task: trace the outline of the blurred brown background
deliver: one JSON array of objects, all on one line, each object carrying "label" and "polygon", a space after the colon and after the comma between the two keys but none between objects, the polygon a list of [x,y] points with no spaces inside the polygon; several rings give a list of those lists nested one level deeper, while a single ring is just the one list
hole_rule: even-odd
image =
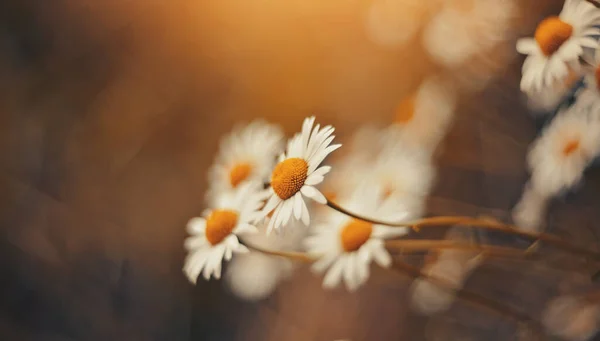
[{"label": "blurred brown background", "polygon": [[[436,68],[419,46],[418,39],[401,48],[381,48],[368,41],[364,31],[364,16],[369,0],[232,0],[228,1],[148,0],[6,0],[0,3],[0,244],[0,340],[336,340],[508,340],[514,327],[496,317],[460,305],[446,316],[429,319],[414,316],[406,309],[408,280],[377,271],[371,285],[352,296],[343,291],[322,292],[319,281],[302,269],[269,300],[256,304],[243,303],[230,296],[218,282],[201,283],[194,289],[181,273],[185,221],[202,211],[207,169],[218,147],[218,138],[238,122],[260,116],[282,124],[289,134],[297,130],[303,117],[315,113],[321,122],[335,125],[342,141],[364,123],[390,123],[396,103]],[[454,125],[438,155],[439,181],[429,204],[429,214],[490,214],[506,220],[526,178],[524,163],[527,146],[535,134],[535,122],[528,116],[518,89],[521,57],[514,55],[497,71],[497,78],[482,91],[462,96]],[[596,243],[598,177],[591,173],[585,189],[556,203],[550,223],[552,231],[588,245]],[[482,269],[471,285],[508,302],[523,305],[536,314],[560,276],[554,277],[545,291],[536,277],[511,269]],[[518,36],[530,35],[541,16],[559,11],[563,1],[528,0],[519,2],[520,11],[508,49]]]}]

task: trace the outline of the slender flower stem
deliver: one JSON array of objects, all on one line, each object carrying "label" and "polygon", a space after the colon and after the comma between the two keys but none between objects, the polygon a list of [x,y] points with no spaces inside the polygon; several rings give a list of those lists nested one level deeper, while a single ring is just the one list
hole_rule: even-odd
[{"label": "slender flower stem", "polygon": [[534,255],[530,253],[526,253],[525,250],[509,247],[504,247],[480,244],[476,244],[464,242],[459,242],[451,240],[389,240],[385,241],[386,248],[393,250],[397,250],[404,254],[405,252],[412,253],[422,251],[426,251],[446,249],[451,249],[469,251],[476,253],[482,253],[486,255],[494,255],[498,257],[517,258],[533,258]]},{"label": "slender flower stem", "polygon": [[300,261],[306,263],[313,263],[316,259],[302,252],[297,252],[283,251],[271,250],[247,243],[248,242],[242,242],[248,249],[256,251],[267,255],[276,256],[287,258],[291,260]]},{"label": "slender flower stem", "polygon": [[538,331],[542,331],[543,329],[539,323],[526,314],[511,307],[502,304],[486,297],[470,291],[462,289],[455,289],[451,283],[444,279],[439,277],[426,274],[418,268],[399,260],[395,260],[393,264],[394,269],[415,279],[422,278],[436,285],[455,292],[458,297],[466,301],[488,309],[510,318],[520,323],[526,323]]},{"label": "slender flower stem", "polygon": [[351,217],[369,222],[373,224],[384,225],[392,227],[409,227],[418,232],[420,230],[424,228],[447,228],[456,225],[471,226],[469,227],[491,230],[513,235],[535,242],[541,241],[554,246],[568,252],[578,255],[588,257],[600,262],[600,253],[577,246],[551,234],[526,232],[513,225],[505,224],[489,218],[476,218],[461,216],[445,216],[426,218],[414,221],[410,221],[397,223],[386,222],[361,216],[349,211],[338,205],[328,200],[326,205],[335,210]]}]

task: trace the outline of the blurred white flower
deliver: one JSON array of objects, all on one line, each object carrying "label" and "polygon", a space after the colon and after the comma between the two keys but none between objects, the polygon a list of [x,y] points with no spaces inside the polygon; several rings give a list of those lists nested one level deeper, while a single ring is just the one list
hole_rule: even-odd
[{"label": "blurred white flower", "polygon": [[[274,292],[280,282],[289,278],[293,274],[294,265],[290,260],[285,258],[267,255],[257,252],[252,252],[239,255],[233,258],[227,269],[226,280],[230,288],[235,295],[243,299],[250,301],[254,301],[264,299]],[[302,239],[305,234],[305,229],[287,229],[283,233],[266,235],[266,222],[258,227],[259,233],[241,236],[242,241],[251,245],[274,251],[294,251],[300,248]]]},{"label": "blurred white flower", "polygon": [[463,275],[461,264],[455,261],[447,260],[440,262],[436,262],[431,266],[423,270],[426,274],[435,276],[443,280],[445,285],[439,285],[431,281],[424,278],[419,278],[413,282],[411,290],[411,305],[415,311],[421,314],[430,315],[444,311],[450,308],[455,298],[455,290],[459,289],[462,285]]},{"label": "blurred white flower", "polygon": [[[456,295],[456,291],[462,288],[466,280],[470,275],[481,263],[483,258],[475,251],[456,249],[443,249],[435,252],[437,253],[435,261],[428,264],[423,268],[423,272],[428,275],[444,281],[443,285],[438,285],[437,282],[421,278],[415,281],[412,286],[412,305],[415,310],[422,314],[429,315],[448,310],[454,301]],[[463,242],[467,242],[471,241],[470,235],[471,231],[460,228],[452,228],[446,234],[445,239]]]},{"label": "blurred white flower", "polygon": [[399,145],[392,145],[382,151],[374,163],[370,166],[371,170],[366,177],[369,183],[373,183],[383,189],[381,200],[395,200],[400,207],[405,206],[405,209],[410,213],[405,219],[414,219],[421,216],[425,204],[425,200],[431,189],[435,178],[435,171],[431,159],[427,153],[417,149],[404,149]]},{"label": "blurred white flower", "polygon": [[527,184],[520,200],[513,210],[512,213],[513,220],[518,227],[524,231],[533,232],[539,232],[546,210],[549,198],[539,193],[529,184]]},{"label": "blurred white flower", "polygon": [[287,225],[293,215],[296,220],[301,220],[307,227],[310,221],[309,212],[305,202],[303,196],[310,198],[319,203],[325,204],[326,200],[322,193],[313,186],[322,183],[326,174],[330,171],[331,167],[327,166],[318,167],[322,161],[332,152],[342,145],[330,145],[335,136],[331,135],[335,128],[327,126],[321,129],[318,124],[313,128],[315,117],[305,118],[302,128],[302,132],[291,139],[288,144],[286,153],[280,154],[279,161],[272,173],[269,191],[270,196],[261,214],[264,218],[273,211],[272,217],[269,222],[267,232]]},{"label": "blurred white flower", "polygon": [[[326,288],[334,288],[344,281],[348,290],[353,292],[366,282],[369,276],[369,268],[372,260],[383,267],[389,267],[391,263],[391,258],[384,246],[384,239],[400,236],[407,233],[407,228],[396,228],[379,225],[374,225],[365,221],[354,219],[333,210],[322,223],[316,224],[312,230],[313,234],[305,240],[305,245],[309,254],[320,257],[313,265],[312,270],[318,274],[327,271],[322,285]],[[347,202],[342,202],[344,207],[357,214],[367,217],[375,217],[383,221],[396,222],[400,221],[406,217],[408,213],[393,205],[380,204],[381,190],[375,186],[360,186]]]},{"label": "blurred white flower", "polygon": [[261,120],[256,120],[245,126],[238,126],[229,134],[223,137],[220,144],[220,149],[215,162],[209,171],[209,188],[207,195],[209,206],[215,205],[217,200],[220,196],[236,189],[239,185],[251,181],[256,181],[263,183],[268,182],[268,177],[275,163],[277,155],[281,152],[283,145],[283,133],[280,127]]},{"label": "blurred white flower", "polygon": [[600,306],[597,304],[586,302],[583,299],[571,296],[561,296],[550,301],[545,310],[542,317],[542,322],[545,328],[553,334],[570,341],[584,341],[589,340],[598,332],[600,319]]},{"label": "blurred white flower", "polygon": [[260,190],[262,184],[250,182],[240,186],[235,194],[219,201],[219,206],[206,211],[206,218],[195,217],[188,222],[187,230],[190,235],[186,240],[184,245],[188,253],[183,270],[191,282],[195,283],[200,272],[203,271],[203,277],[207,280],[212,276],[218,280],[221,275],[221,264],[223,259],[229,261],[234,253],[241,253],[248,252],[247,248],[240,244],[237,235],[257,232],[257,228],[252,223],[256,218],[265,198],[265,192]]},{"label": "blurred white flower", "polygon": [[399,148],[423,149],[432,155],[449,128],[457,102],[457,95],[447,83],[437,77],[432,77],[425,80],[416,92],[404,98],[396,108],[396,115],[394,123],[389,129],[385,139],[393,140],[387,143],[398,143]]},{"label": "blurred white flower", "polygon": [[434,8],[437,1],[407,0],[374,0],[367,11],[365,26],[367,35],[372,42],[379,45],[389,47],[394,47],[399,46],[409,41],[418,31],[427,17]]},{"label": "blurred white flower", "polygon": [[570,70],[578,70],[580,57],[584,54],[584,48],[590,48],[594,49],[598,47],[598,40],[590,36],[600,34],[600,10],[585,0],[566,0],[562,11],[558,17],[554,16],[545,18],[537,27],[534,38],[522,38],[517,43],[518,52],[528,55],[522,67],[521,89],[525,92],[538,92],[544,89],[564,80],[568,77]]},{"label": "blurred white flower", "polygon": [[544,130],[541,136],[535,140],[528,155],[528,164],[531,171],[531,185],[541,196],[551,197],[574,186],[581,180],[584,171],[589,164],[600,152],[600,122],[589,122],[588,117],[580,112],[577,104],[570,108],[559,112],[556,116]]},{"label": "blurred white flower", "polygon": [[383,129],[368,125],[360,127],[352,136],[350,140],[344,144],[344,152],[342,157],[332,160],[332,170],[324,183],[323,191],[327,198],[336,201],[348,199],[354,191],[370,174],[372,166],[383,146],[382,139]]},{"label": "blurred white flower", "polygon": [[571,92],[576,83],[580,78],[580,73],[572,71],[566,79],[556,82],[552,85],[550,85],[542,90],[527,92],[527,105],[531,110],[540,111],[544,113],[551,113],[564,101]]},{"label": "blurred white flower", "polygon": [[512,0],[499,1],[495,0],[451,0],[443,2],[440,12],[435,15],[424,30],[423,37],[423,45],[436,62],[445,66],[454,68],[463,64],[476,54],[483,52],[507,39],[516,10],[516,6]]}]

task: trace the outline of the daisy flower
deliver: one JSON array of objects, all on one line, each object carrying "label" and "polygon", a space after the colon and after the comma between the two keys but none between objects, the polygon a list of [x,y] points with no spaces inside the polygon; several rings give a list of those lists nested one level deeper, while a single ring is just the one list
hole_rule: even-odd
[{"label": "daisy flower", "polygon": [[441,11],[434,16],[427,26],[423,34],[423,45],[436,62],[449,67],[455,67],[464,63],[473,56],[486,50],[507,39],[507,34],[511,26],[515,13],[515,5],[512,0],[452,0],[443,2]]},{"label": "daisy flower", "polygon": [[528,164],[531,171],[531,178],[530,183],[539,195],[550,197],[574,186],[581,180],[584,171],[589,164],[600,152],[600,122],[590,122],[587,116],[578,111],[577,103],[569,109],[559,112],[542,134],[533,144],[528,156]]},{"label": "daisy flower", "polygon": [[307,227],[310,222],[309,212],[303,197],[307,197],[319,203],[325,204],[327,200],[319,190],[313,187],[324,180],[324,176],[330,171],[331,167],[327,166],[318,167],[322,161],[332,152],[339,148],[341,144],[330,145],[335,136],[331,135],[335,129],[329,125],[321,129],[318,124],[313,128],[315,118],[311,117],[304,120],[301,133],[292,138],[288,144],[286,152],[280,155],[279,162],[275,167],[271,175],[270,188],[269,187],[270,196],[262,212],[263,218],[273,211],[272,216],[269,222],[267,231],[269,232],[273,229],[277,229],[287,224],[292,216],[297,220],[301,220]]},{"label": "daisy flower", "polygon": [[[369,276],[369,267],[372,260],[383,267],[390,267],[392,260],[384,245],[384,239],[405,235],[409,229],[374,225],[368,222],[352,218],[332,210],[322,223],[316,224],[314,228],[314,234],[305,239],[305,245],[309,254],[321,257],[312,265],[312,270],[318,274],[327,271],[322,285],[326,288],[334,288],[344,281],[348,290],[353,291],[365,283]],[[381,189],[375,186],[360,186],[346,204],[348,209],[358,214],[396,223],[407,217],[407,212],[400,210],[394,205],[386,205],[380,203]]]},{"label": "daisy flower", "polygon": [[234,196],[227,195],[219,201],[219,206],[205,212],[205,217],[199,217],[193,218],[188,222],[187,229],[190,235],[185,242],[185,247],[188,252],[183,270],[191,282],[195,283],[201,271],[206,281],[212,276],[218,280],[221,275],[221,264],[223,260],[229,261],[234,253],[243,253],[248,252],[247,248],[239,243],[238,235],[248,233],[254,233],[258,230],[252,223],[256,218],[260,208],[264,204],[265,194],[261,189],[259,183],[247,183],[239,188]]},{"label": "daisy flower", "polygon": [[404,148],[415,148],[428,150],[430,154],[434,152],[438,144],[444,137],[450,125],[456,105],[457,99],[456,95],[444,82],[435,77],[425,80],[416,92],[404,98],[397,106],[394,124],[389,129],[385,138],[394,141]]},{"label": "daisy flower", "polygon": [[560,296],[550,301],[543,313],[542,320],[543,326],[554,335],[558,336],[566,340],[583,341],[592,339],[597,333],[600,328],[600,307],[597,303],[587,302],[585,299],[569,295]]},{"label": "daisy flower", "polygon": [[594,49],[598,47],[598,41],[591,36],[600,34],[600,28],[596,27],[600,22],[600,11],[593,5],[583,0],[566,0],[562,11],[559,16],[547,17],[539,24],[535,32],[534,38],[522,38],[517,43],[517,51],[528,56],[523,64],[522,71],[521,88],[524,92],[539,91],[546,87],[551,86],[556,82],[566,78],[570,70],[579,68],[579,59],[584,53],[584,48],[590,48]]},{"label": "daisy flower", "polygon": [[428,154],[420,150],[408,150],[393,146],[383,150],[376,160],[371,166],[371,170],[367,174],[369,183],[374,183],[382,189],[380,200],[394,200],[400,206],[404,205],[406,209],[411,213],[407,219],[414,219],[421,215],[425,203],[425,199],[431,190],[435,177],[435,171],[431,159]]},{"label": "daisy flower", "polygon": [[[341,156],[338,154],[336,158],[332,160],[332,170],[323,185],[323,192],[327,198],[335,201],[347,198],[351,195],[354,190],[362,181],[370,175],[371,168],[383,146],[382,129],[372,126],[366,125],[361,127],[355,131],[350,140],[344,144],[344,152]],[[326,206],[322,209],[328,209]]]},{"label": "daisy flower", "polygon": [[281,152],[283,141],[283,133],[280,127],[261,120],[256,120],[245,126],[236,128],[221,140],[220,150],[215,163],[209,171],[210,188],[207,194],[209,205],[214,205],[221,194],[235,190],[239,186],[247,182],[256,181],[263,183],[267,181],[270,172],[276,160],[277,154]]},{"label": "daisy flower", "polygon": [[[264,299],[274,292],[279,283],[289,278],[292,274],[294,269],[294,265],[290,260],[280,257],[275,257],[263,254],[259,252],[252,252],[239,255],[233,258],[227,269],[226,277],[226,281],[233,293],[240,298],[250,301],[254,301]],[[305,235],[305,229],[298,229],[292,228],[280,234],[266,234],[266,221],[258,226],[259,233],[241,236],[242,241],[251,245],[275,251],[295,251],[300,249],[302,239]]]}]

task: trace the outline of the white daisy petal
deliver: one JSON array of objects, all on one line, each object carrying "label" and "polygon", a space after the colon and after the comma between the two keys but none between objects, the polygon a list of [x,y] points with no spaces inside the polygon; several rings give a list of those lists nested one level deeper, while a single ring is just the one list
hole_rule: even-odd
[{"label": "white daisy petal", "polygon": [[342,274],[346,264],[347,260],[345,257],[342,257],[337,259],[337,260],[331,267],[327,272],[324,278],[323,283],[323,287],[327,289],[331,289],[339,285],[339,284],[342,279],[343,274]]},{"label": "white daisy petal", "polygon": [[327,200],[323,194],[314,187],[306,185],[302,187],[301,192],[301,193],[307,197],[308,197],[321,204],[326,204]]}]

